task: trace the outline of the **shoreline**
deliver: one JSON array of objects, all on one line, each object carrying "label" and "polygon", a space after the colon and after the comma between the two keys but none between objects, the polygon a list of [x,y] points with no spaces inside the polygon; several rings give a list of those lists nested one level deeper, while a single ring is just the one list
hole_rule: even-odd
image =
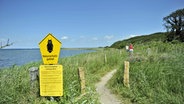
[{"label": "shoreline", "polygon": [[[60,55],[59,60],[63,58],[66,58],[74,56],[88,53],[95,52],[98,50],[90,49],[76,48],[77,49],[71,48],[73,49],[62,49],[65,50],[71,51],[70,50],[72,51],[79,50],[83,51],[81,50],[91,50],[91,52],[85,52],[79,53],[75,53],[73,54],[75,55],[71,54],[69,56],[65,55],[67,56],[61,56]],[[17,63],[14,64],[1,67],[0,66],[0,70],[7,69],[15,66],[19,66],[20,67],[27,64],[36,63],[41,63],[42,61],[42,57],[41,59],[36,61],[32,61],[22,64],[15,64]],[[38,49],[2,49],[5,50],[40,50]],[[0,61],[2,61],[1,59]]]}]

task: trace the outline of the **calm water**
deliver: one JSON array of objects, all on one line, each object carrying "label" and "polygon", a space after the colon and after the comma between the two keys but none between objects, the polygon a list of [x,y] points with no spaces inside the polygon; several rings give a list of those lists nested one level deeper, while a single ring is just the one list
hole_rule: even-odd
[{"label": "calm water", "polygon": [[[14,65],[21,65],[31,62],[39,61],[42,60],[41,57],[40,50],[38,49],[0,49],[0,68],[6,67]],[[94,52],[93,50],[61,50],[60,54],[60,58],[62,57],[66,57],[75,55],[83,53]]]}]

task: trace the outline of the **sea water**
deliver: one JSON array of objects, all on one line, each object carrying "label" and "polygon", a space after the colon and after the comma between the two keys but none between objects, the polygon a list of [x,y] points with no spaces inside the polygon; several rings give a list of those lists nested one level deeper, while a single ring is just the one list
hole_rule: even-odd
[{"label": "sea water", "polygon": [[[31,62],[36,62],[42,60],[41,57],[40,50],[38,49],[0,49],[0,68],[7,67],[14,65],[21,65]],[[87,50],[83,49],[77,50],[79,49],[75,50],[67,50],[61,49],[60,56],[60,58],[65,57],[71,56],[84,53],[93,52],[95,51],[93,50]]]}]

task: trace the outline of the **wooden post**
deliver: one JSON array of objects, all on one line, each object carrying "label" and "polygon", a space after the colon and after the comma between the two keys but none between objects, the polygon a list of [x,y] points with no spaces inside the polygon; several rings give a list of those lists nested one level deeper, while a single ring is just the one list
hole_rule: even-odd
[{"label": "wooden post", "polygon": [[30,93],[35,96],[38,97],[39,95],[39,68],[37,67],[32,67],[27,70],[29,70],[30,78]]},{"label": "wooden post", "polygon": [[123,81],[125,86],[129,88],[130,87],[129,82],[129,62],[128,61],[124,61],[124,81]]},{"label": "wooden post", "polygon": [[106,64],[107,62],[107,58],[105,53],[104,60]]},{"label": "wooden post", "polygon": [[32,89],[35,85],[36,86],[34,82],[37,81],[38,81],[38,74],[39,76],[38,71],[38,67],[32,67],[29,69],[30,75],[30,84]]},{"label": "wooden post", "polygon": [[85,76],[84,72],[84,68],[83,67],[79,67],[78,71],[79,73],[80,81],[81,89],[81,93],[84,94],[85,92],[85,78],[84,74]]}]

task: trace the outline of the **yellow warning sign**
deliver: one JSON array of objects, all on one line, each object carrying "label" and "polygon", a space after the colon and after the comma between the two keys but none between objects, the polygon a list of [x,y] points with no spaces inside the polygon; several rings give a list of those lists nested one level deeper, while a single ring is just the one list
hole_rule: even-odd
[{"label": "yellow warning sign", "polygon": [[59,55],[61,46],[61,42],[57,39],[51,34],[49,33],[39,44],[40,49],[42,57],[43,63],[49,65],[53,64],[57,64],[58,62]]},{"label": "yellow warning sign", "polygon": [[39,74],[40,72],[40,95],[43,96],[63,96],[63,69],[62,65],[40,65]]}]

